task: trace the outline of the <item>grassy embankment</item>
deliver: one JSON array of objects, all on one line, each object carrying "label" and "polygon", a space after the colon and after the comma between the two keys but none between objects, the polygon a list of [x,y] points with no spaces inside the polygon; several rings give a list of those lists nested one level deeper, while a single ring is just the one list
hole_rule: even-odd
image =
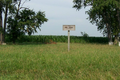
[{"label": "grassy embankment", "polygon": [[96,44],[88,44],[72,43],[71,46],[71,51],[69,52],[67,52],[67,43],[56,43],[58,44],[54,44],[30,45],[12,45],[0,46],[0,80],[120,80],[120,47],[116,46],[112,46]]}]

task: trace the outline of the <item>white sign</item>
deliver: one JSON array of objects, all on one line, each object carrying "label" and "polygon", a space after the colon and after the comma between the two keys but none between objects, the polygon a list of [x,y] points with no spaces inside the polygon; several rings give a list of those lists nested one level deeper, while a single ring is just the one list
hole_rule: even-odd
[{"label": "white sign", "polygon": [[73,31],[75,30],[75,25],[63,25],[63,30],[65,30],[63,31],[68,30],[68,53],[70,50],[70,30],[74,30]]},{"label": "white sign", "polygon": [[63,30],[70,30],[74,31],[75,29],[75,25],[63,25]]}]

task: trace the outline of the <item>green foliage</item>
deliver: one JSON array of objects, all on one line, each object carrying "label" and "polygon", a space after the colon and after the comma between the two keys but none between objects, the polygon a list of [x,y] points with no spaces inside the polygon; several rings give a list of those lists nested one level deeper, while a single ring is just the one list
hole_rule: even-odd
[{"label": "green foliage", "polygon": [[102,33],[103,31],[104,36],[106,34],[108,37],[110,42],[112,38],[112,35],[117,36],[120,31],[120,1],[118,0],[73,0],[74,4],[74,6],[72,6],[78,10],[82,8],[83,7],[91,6],[90,10],[89,10],[85,12],[89,15],[89,19],[88,17],[89,21],[93,24],[97,24],[95,25],[98,26],[98,31],[99,29]]},{"label": "green foliage", "polygon": [[[19,3],[15,5],[13,11],[12,10],[9,17],[8,18],[8,22],[7,20],[8,25],[7,32],[9,36],[9,40],[10,38],[13,42],[14,44],[16,40],[23,35],[27,33],[28,35],[32,35],[30,34],[37,32],[37,29],[41,30],[40,29],[40,28],[43,23],[48,21],[47,17],[46,19],[45,17],[45,13],[40,11],[37,12],[37,13],[34,11],[27,8],[25,8],[21,7],[21,0],[17,2]],[[16,7],[17,6],[19,7]]]},{"label": "green foliage", "polygon": [[19,15],[19,19],[18,26],[20,29],[26,33],[28,33],[30,35],[33,33],[37,32],[37,29],[40,29],[41,25],[45,22],[47,22],[47,18],[45,18],[45,13],[44,12],[40,12],[40,11],[36,13],[32,10],[26,9],[25,9],[21,11]]},{"label": "green foliage", "polygon": [[81,35],[84,37],[89,37],[89,35],[85,32],[81,32]]},{"label": "green foliage", "polygon": [[[16,42],[21,42],[19,43],[24,42],[28,43],[26,42],[38,43],[49,43],[50,39],[51,40],[55,42],[60,42],[67,43],[68,41],[68,37],[66,36],[45,36],[41,35],[37,36],[26,36],[22,35],[24,36],[21,35],[17,40]],[[90,37],[76,36],[70,36],[70,42],[73,43],[99,43],[103,44],[106,43],[104,44],[108,43],[108,39],[105,37]],[[9,38],[9,37],[10,36],[6,37],[6,41],[8,42],[12,42],[11,41]]]}]

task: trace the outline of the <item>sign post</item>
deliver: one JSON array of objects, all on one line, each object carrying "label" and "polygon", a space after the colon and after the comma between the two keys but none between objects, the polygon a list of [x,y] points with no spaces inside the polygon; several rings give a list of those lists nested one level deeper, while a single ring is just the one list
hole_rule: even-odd
[{"label": "sign post", "polygon": [[70,30],[68,30],[68,51],[70,51]]},{"label": "sign post", "polygon": [[63,29],[64,31],[68,30],[68,53],[70,50],[70,30],[74,31],[75,29],[75,25],[63,25]]}]

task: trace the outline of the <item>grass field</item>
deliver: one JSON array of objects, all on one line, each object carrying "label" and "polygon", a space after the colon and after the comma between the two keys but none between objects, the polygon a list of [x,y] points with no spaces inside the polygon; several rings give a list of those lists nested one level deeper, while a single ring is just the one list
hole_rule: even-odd
[{"label": "grass field", "polygon": [[112,46],[97,44],[88,44],[72,43],[70,52],[67,51],[67,43],[59,43],[55,44],[37,44],[17,45],[12,45],[0,46],[0,80],[120,80],[120,47],[116,46]]}]

